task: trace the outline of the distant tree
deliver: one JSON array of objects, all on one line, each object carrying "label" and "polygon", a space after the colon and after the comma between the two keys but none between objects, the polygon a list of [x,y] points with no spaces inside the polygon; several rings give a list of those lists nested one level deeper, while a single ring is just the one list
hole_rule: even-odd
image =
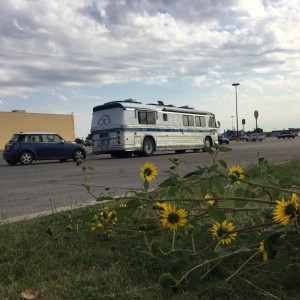
[{"label": "distant tree", "polygon": [[77,139],[76,137],[75,142],[79,144],[83,144],[84,142],[82,139],[78,138]]},{"label": "distant tree", "polygon": [[92,140],[92,135],[93,134],[89,133],[86,138],[85,140]]},{"label": "distant tree", "polygon": [[261,128],[257,128],[253,130],[253,133],[263,133],[263,129]]}]

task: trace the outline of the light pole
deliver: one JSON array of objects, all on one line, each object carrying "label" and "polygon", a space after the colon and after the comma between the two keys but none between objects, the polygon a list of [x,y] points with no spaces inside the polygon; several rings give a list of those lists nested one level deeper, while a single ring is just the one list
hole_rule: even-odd
[{"label": "light pole", "polygon": [[232,120],[232,132],[233,130],[233,117],[235,116],[231,116]]},{"label": "light pole", "polygon": [[231,85],[235,87],[236,101],[236,123],[237,127],[236,131],[237,141],[239,141],[238,128],[238,113],[237,98],[237,86],[241,84],[238,83],[234,83]]}]

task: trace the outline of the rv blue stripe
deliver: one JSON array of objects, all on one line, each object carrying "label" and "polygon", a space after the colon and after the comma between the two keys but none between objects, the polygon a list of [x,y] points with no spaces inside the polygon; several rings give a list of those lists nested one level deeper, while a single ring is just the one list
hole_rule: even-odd
[{"label": "rv blue stripe", "polygon": [[143,131],[144,132],[180,132],[199,133],[217,133],[217,130],[215,129],[205,130],[185,129],[157,128],[120,128],[122,127],[118,128],[97,130],[94,130],[93,129],[92,134],[97,134],[101,132],[114,132],[117,130],[125,132],[131,132],[135,131],[139,132]]}]

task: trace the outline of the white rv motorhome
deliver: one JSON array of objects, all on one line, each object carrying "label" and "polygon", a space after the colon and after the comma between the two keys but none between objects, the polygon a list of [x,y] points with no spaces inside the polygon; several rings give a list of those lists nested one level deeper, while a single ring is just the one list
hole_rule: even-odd
[{"label": "white rv motorhome", "polygon": [[136,100],[129,99],[122,101],[115,101],[106,103],[93,108],[93,115],[91,129],[91,133],[94,140],[92,154],[102,154],[107,153],[114,157],[130,156],[133,154],[147,156],[151,156],[156,151],[168,151],[173,150],[178,153],[183,153],[187,150],[197,151],[205,147],[211,147],[214,143],[218,143],[218,132],[214,114],[209,112],[197,110],[188,106],[176,107],[172,105],[164,105],[163,101],[158,101],[158,104],[143,104]]}]

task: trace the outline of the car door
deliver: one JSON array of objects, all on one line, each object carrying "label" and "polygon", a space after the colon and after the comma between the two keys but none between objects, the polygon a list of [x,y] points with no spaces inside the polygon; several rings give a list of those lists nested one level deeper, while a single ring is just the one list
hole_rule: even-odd
[{"label": "car door", "polygon": [[40,159],[44,157],[44,149],[41,137],[41,135],[37,134],[28,134],[24,139],[24,143],[26,143],[26,150],[30,150],[31,151],[35,154],[36,158],[36,159]]},{"label": "car door", "polygon": [[63,139],[58,135],[56,134],[44,134],[43,136],[42,134],[43,142],[43,158],[51,159],[55,159],[66,158],[71,157],[71,150],[70,145],[69,143],[65,143]]}]

